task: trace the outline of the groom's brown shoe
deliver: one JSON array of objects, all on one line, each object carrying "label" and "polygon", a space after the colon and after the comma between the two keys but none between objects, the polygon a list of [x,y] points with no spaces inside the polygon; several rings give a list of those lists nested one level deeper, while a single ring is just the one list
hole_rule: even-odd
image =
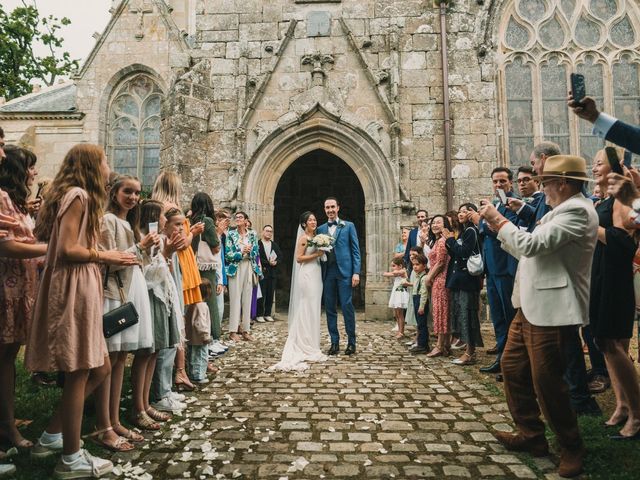
[{"label": "groom's brown shoe", "polygon": [[339,346],[338,344],[334,344],[332,343],[330,348],[327,353],[329,355],[337,355],[339,352]]},{"label": "groom's brown shoe", "polygon": [[549,455],[549,448],[547,440],[544,436],[533,438],[525,438],[521,435],[504,432],[494,432],[495,438],[509,451],[527,452],[536,457],[541,457]]}]

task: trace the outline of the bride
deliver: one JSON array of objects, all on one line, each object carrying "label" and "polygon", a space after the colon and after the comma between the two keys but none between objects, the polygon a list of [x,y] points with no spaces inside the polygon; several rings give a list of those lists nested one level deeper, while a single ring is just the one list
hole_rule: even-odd
[{"label": "bride", "polygon": [[320,261],[324,252],[309,244],[310,240],[314,237],[318,221],[312,212],[304,212],[300,217],[294,257],[288,318],[289,318],[289,328],[287,340],[282,353],[281,361],[268,370],[299,371],[306,370],[310,366],[305,362],[323,362],[328,358],[320,352],[320,336],[321,302],[323,288]]}]

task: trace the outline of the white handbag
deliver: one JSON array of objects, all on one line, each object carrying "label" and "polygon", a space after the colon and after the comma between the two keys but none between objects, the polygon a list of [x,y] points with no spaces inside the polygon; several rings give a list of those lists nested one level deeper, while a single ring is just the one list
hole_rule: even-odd
[{"label": "white handbag", "polygon": [[212,270],[216,268],[216,259],[210,247],[201,236],[196,255],[196,262],[199,270],[204,271]]},{"label": "white handbag", "polygon": [[478,241],[478,237],[477,230],[473,229],[475,233],[476,237],[476,245],[478,252],[477,254],[474,254],[469,257],[466,264],[468,273],[473,276],[477,276],[481,275],[484,271],[484,264]]}]

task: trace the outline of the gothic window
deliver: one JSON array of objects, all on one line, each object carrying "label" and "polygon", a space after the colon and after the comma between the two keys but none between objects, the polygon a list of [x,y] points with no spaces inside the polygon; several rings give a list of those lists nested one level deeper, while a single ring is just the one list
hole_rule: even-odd
[{"label": "gothic window", "polygon": [[591,134],[593,126],[569,113],[565,98],[570,88],[570,73],[575,72],[582,73],[585,77],[587,95],[595,98],[599,108],[633,124],[640,124],[640,8],[635,0],[512,0],[506,5],[501,25],[498,59],[501,66],[500,89],[504,100],[501,104],[505,151],[508,165],[517,166],[527,163],[533,144],[545,140],[555,141],[566,152],[583,156],[589,161],[605,142]]},{"label": "gothic window", "polygon": [[148,189],[152,186],[159,170],[160,134],[160,108],[162,96],[162,92],[159,87],[149,75],[139,73],[123,82],[116,90],[110,103],[108,115],[108,143],[107,150],[112,167],[118,173],[136,176],[141,180],[144,189]]}]

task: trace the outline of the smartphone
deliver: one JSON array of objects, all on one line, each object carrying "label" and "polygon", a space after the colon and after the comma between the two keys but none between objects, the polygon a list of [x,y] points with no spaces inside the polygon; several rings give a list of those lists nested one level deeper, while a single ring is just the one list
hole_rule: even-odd
[{"label": "smartphone", "polygon": [[43,189],[45,185],[44,182],[38,184],[38,187],[35,198],[41,198],[41,194],[42,190]]},{"label": "smartphone", "polygon": [[496,189],[496,195],[502,204],[506,206],[507,204],[507,197],[505,191],[502,189]]},{"label": "smartphone", "polygon": [[607,158],[609,164],[612,172],[617,174],[624,175],[623,169],[619,161],[619,157],[614,147],[605,147],[605,151]]},{"label": "smartphone", "polygon": [[632,152],[628,150],[625,150],[624,154],[623,163],[625,167],[630,168],[631,168],[632,160]]},{"label": "smartphone", "polygon": [[573,100],[577,103],[581,103],[586,96],[585,83],[585,78],[583,74],[572,73],[570,77],[571,84],[571,88]]},{"label": "smartphone", "polygon": [[148,232],[151,233],[158,233],[158,229],[159,225],[158,222],[150,222],[148,225]]}]

